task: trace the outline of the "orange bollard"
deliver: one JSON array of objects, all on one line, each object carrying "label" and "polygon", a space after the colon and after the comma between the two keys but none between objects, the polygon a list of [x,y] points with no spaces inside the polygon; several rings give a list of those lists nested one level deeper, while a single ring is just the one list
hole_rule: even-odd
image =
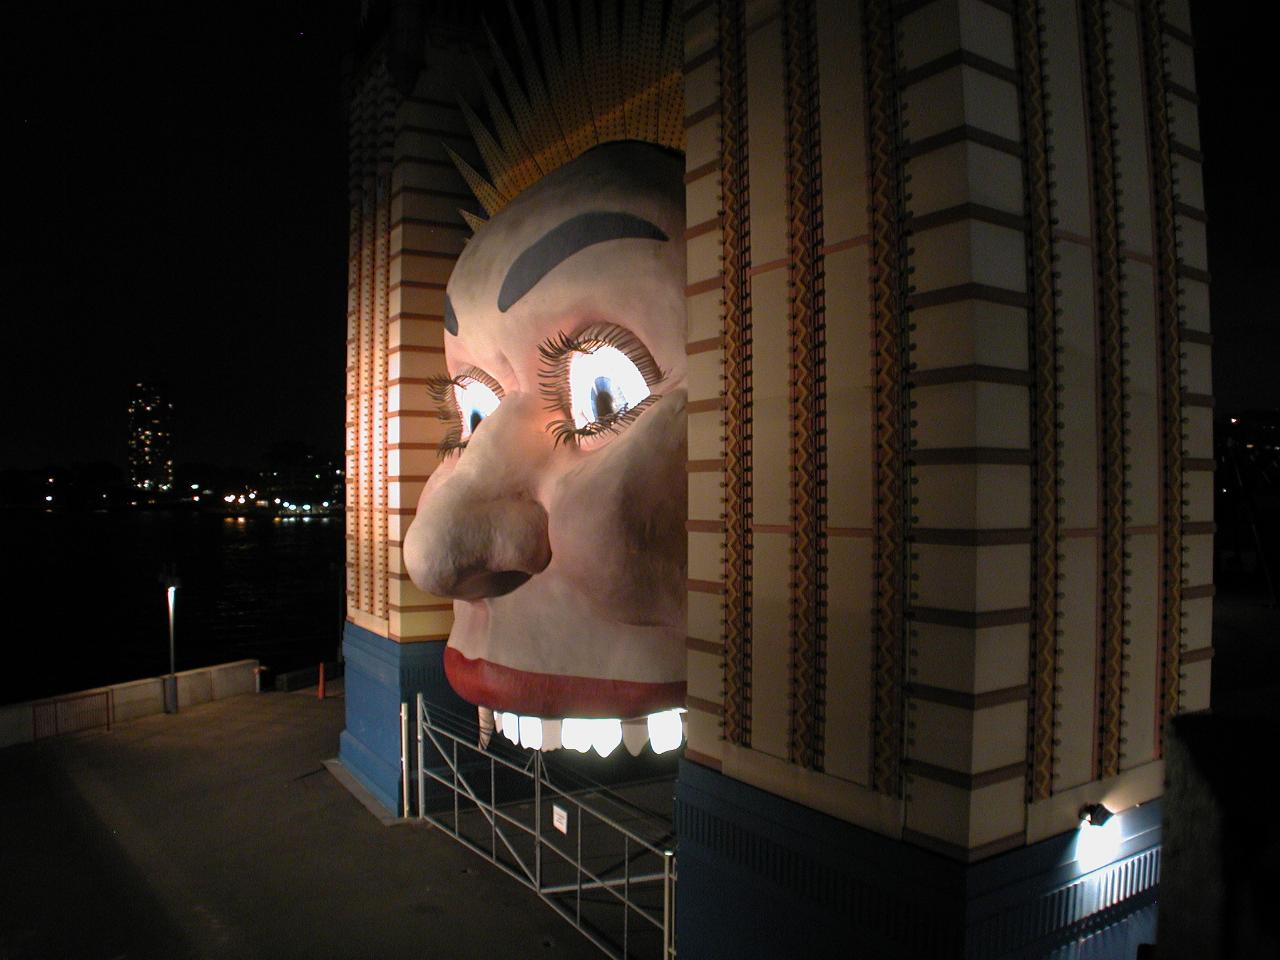
[{"label": "orange bollard", "polygon": [[317,698],[322,700],[325,699],[325,665],[322,661],[319,666],[319,674]]}]

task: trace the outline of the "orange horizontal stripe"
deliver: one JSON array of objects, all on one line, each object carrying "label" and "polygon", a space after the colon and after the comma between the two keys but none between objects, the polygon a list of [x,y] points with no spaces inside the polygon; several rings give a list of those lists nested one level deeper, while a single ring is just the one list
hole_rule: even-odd
[{"label": "orange horizontal stripe", "polygon": [[709,219],[701,223],[690,226],[685,230],[683,236],[686,241],[691,240],[703,235],[714,232],[720,229],[722,224],[722,218],[718,216]]},{"label": "orange horizontal stripe", "polygon": [[686,700],[689,709],[718,716],[722,716],[723,710],[722,705],[709,700],[691,695],[687,695]]},{"label": "orange horizontal stripe", "polygon": [[693,341],[686,344],[686,355],[694,355],[719,349],[723,347],[724,343],[724,337],[713,337],[697,341]]},{"label": "orange horizontal stripe", "polygon": [[686,286],[685,291],[686,297],[692,297],[709,291],[721,289],[723,285],[723,278],[718,275],[694,283]]},{"label": "orange horizontal stripe", "polygon": [[688,115],[684,118],[684,127],[688,129],[705,120],[712,117],[718,117],[720,110],[720,104],[717,100],[703,107]]},{"label": "orange horizontal stripe", "polygon": [[749,268],[748,275],[752,277],[790,265],[788,258],[781,258],[758,265],[754,265]]},{"label": "orange horizontal stripe", "polygon": [[725,522],[721,520],[706,520],[690,519],[686,521],[686,528],[687,532],[696,533],[723,533],[725,530]]},{"label": "orange horizontal stripe", "polygon": [[687,185],[705,177],[718,171],[720,164],[718,160],[713,160],[687,171],[684,175],[684,183]]},{"label": "orange horizontal stripe", "polygon": [[692,637],[686,637],[686,649],[716,655],[723,654],[724,650],[723,644]]},{"label": "orange horizontal stripe", "polygon": [[825,245],[821,248],[821,253],[827,255],[853,248],[867,245],[869,242],[869,235],[864,234],[840,241]]},{"label": "orange horizontal stripe", "polygon": [[725,401],[724,397],[711,398],[687,401],[686,412],[692,414],[721,410],[725,408]]},{"label": "orange horizontal stripe", "polygon": [[699,580],[691,578],[687,580],[687,589],[692,592],[715,594],[723,594],[725,588],[723,582],[703,580]]},{"label": "orange horizontal stripe", "polygon": [[686,747],[683,754],[683,758],[718,772],[722,771],[722,766],[721,761],[708,755]]},{"label": "orange horizontal stripe", "polygon": [[711,472],[723,471],[725,467],[723,459],[708,459],[706,460],[692,460],[687,462],[686,468],[688,473]]}]

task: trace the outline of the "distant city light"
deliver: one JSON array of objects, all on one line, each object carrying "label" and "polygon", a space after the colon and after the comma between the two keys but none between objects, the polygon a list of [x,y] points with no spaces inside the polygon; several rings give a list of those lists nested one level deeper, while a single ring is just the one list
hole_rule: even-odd
[{"label": "distant city light", "polygon": [[273,502],[274,502],[275,505],[280,505],[281,503],[281,499],[279,498],[275,498]]},{"label": "distant city light", "polygon": [[46,495],[45,497],[45,501],[48,502],[52,502],[53,500],[53,496],[51,495]]},{"label": "distant city light", "polygon": [[228,494],[223,498],[226,503],[233,503],[235,500],[235,494]]},{"label": "distant city light", "polygon": [[328,501],[323,501],[322,505],[324,508],[328,508],[330,506],[330,502]]},{"label": "distant city light", "polygon": [[199,489],[199,485],[198,483],[194,483],[190,485],[190,489],[194,491]]}]

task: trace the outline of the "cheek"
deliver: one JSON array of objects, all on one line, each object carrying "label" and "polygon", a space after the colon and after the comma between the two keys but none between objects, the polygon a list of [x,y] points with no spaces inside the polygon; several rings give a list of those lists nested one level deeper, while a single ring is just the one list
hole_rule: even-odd
[{"label": "cheek", "polygon": [[548,505],[552,557],[559,576],[571,582],[602,619],[635,624],[675,625],[682,622],[685,602],[686,434],[683,390],[666,396],[610,444],[586,455],[581,463],[556,481]]}]

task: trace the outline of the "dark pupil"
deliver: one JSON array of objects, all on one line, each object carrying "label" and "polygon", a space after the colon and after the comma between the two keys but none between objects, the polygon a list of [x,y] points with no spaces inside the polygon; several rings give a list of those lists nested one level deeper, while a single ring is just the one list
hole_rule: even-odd
[{"label": "dark pupil", "polygon": [[484,418],[482,413],[477,410],[472,410],[470,417],[470,423],[469,430],[473,432],[479,424]]},{"label": "dark pupil", "polygon": [[610,416],[615,412],[614,401],[611,390],[611,380],[606,377],[598,377],[595,381],[592,392],[592,404],[597,420]]}]

